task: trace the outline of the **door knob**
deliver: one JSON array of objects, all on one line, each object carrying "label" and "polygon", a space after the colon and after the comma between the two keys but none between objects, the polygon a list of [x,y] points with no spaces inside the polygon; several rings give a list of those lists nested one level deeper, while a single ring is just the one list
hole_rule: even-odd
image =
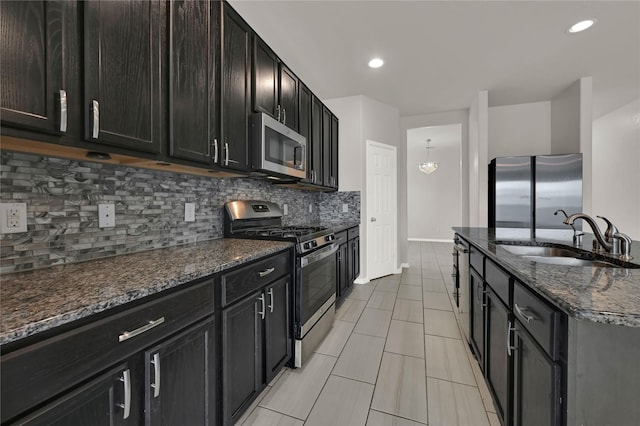
[{"label": "door knob", "polygon": [[376,222],[377,219],[374,217],[373,217],[369,220],[372,222]]}]

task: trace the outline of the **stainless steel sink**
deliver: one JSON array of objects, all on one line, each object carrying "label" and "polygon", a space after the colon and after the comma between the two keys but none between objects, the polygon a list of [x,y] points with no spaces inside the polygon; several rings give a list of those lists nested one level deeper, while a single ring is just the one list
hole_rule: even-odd
[{"label": "stainless steel sink", "polygon": [[510,244],[503,244],[497,243],[498,246],[511,253],[532,261],[542,263],[558,265],[594,267],[625,268],[640,268],[640,265],[637,265],[625,262],[618,264],[604,260],[593,253],[582,250],[565,247],[537,246]]}]

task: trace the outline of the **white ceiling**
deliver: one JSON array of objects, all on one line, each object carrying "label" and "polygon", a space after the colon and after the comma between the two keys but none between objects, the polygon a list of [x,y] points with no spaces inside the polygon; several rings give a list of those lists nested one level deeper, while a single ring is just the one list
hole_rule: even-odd
[{"label": "white ceiling", "polygon": [[[550,100],[582,76],[593,76],[593,114],[596,118],[640,97],[640,1],[401,1],[315,1],[229,0],[232,5],[295,73],[323,100],[354,95],[364,95],[398,108],[401,116],[405,116],[468,108],[474,95],[480,90],[489,90],[489,107]],[[565,30],[572,24],[586,17],[597,18],[597,24],[586,32],[570,35]],[[385,66],[375,70],[367,67],[368,59],[380,55],[385,61]]]}]

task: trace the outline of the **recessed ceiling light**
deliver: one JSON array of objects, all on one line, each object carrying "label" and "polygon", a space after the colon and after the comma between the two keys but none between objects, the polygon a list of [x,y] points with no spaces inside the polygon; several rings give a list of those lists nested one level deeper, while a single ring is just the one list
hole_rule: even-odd
[{"label": "recessed ceiling light", "polygon": [[568,30],[569,33],[577,33],[585,30],[591,27],[596,23],[596,19],[587,19],[579,22],[571,26]]},{"label": "recessed ceiling light", "polygon": [[368,64],[370,68],[377,68],[381,67],[384,63],[382,59],[378,58],[373,58],[375,59],[371,59]]}]

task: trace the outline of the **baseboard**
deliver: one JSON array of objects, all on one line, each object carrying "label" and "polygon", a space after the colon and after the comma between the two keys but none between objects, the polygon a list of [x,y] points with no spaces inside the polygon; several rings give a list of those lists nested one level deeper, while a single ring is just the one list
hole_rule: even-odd
[{"label": "baseboard", "polygon": [[412,238],[408,238],[408,241],[419,242],[440,242],[453,243],[453,239],[428,239]]},{"label": "baseboard", "polygon": [[369,279],[365,277],[360,276],[354,280],[354,284],[366,284],[370,282],[370,280]]},{"label": "baseboard", "polygon": [[401,269],[407,268],[411,268],[410,267],[409,263],[402,263],[400,266]]}]

